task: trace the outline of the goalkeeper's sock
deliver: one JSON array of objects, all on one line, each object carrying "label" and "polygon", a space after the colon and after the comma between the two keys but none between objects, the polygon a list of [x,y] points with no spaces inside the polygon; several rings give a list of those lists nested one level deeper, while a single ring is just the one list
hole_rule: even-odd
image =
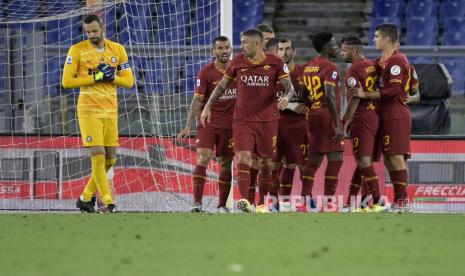
[{"label": "goalkeeper's sock", "polygon": [[219,183],[219,190],[218,207],[225,207],[229,194],[230,191],[232,178],[231,171],[220,171],[218,185]]},{"label": "goalkeeper's sock", "polygon": [[92,173],[91,173],[93,180],[95,183],[105,205],[114,204],[114,202],[111,196],[106,174],[105,165],[105,155],[96,155],[91,157],[92,167]]},{"label": "goalkeeper's sock", "polygon": [[241,199],[248,199],[249,197],[249,189],[251,182],[251,175],[250,173],[251,169],[249,165],[247,164],[239,163],[237,167],[238,171],[237,174],[237,178],[240,194]]},{"label": "goalkeeper's sock", "polygon": [[271,169],[262,169],[259,174],[259,178],[258,182],[259,188],[259,201],[258,205],[262,205],[265,204],[265,198],[268,194],[272,181],[272,173]]},{"label": "goalkeeper's sock", "polygon": [[106,159],[105,160],[105,169],[107,173],[109,169],[114,166],[117,160],[116,158],[108,158]]},{"label": "goalkeeper's sock", "polygon": [[194,203],[198,203],[201,204],[202,202],[204,186],[206,179],[206,168],[205,166],[197,165],[195,168],[193,175],[193,185],[194,185],[193,189]]},{"label": "goalkeeper's sock", "polygon": [[[284,167],[281,171],[280,178],[279,183],[280,181],[280,195],[286,197],[290,196],[292,188],[293,181],[295,172],[295,169],[287,168]],[[289,199],[285,199],[285,201],[289,201]]]}]

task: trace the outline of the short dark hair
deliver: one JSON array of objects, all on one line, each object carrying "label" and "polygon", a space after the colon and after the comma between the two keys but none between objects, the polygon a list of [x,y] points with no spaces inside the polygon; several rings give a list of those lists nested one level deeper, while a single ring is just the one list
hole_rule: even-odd
[{"label": "short dark hair", "polygon": [[241,36],[254,36],[258,38],[259,38],[260,41],[263,41],[263,36],[262,32],[259,29],[253,28],[249,29],[248,29],[241,33]]},{"label": "short dark hair", "polygon": [[212,42],[212,43],[214,46],[216,42],[225,42],[229,41],[229,38],[225,36],[218,36],[214,38]]},{"label": "short dark hair", "polygon": [[341,40],[341,44],[344,44],[354,46],[362,46],[362,42],[358,37],[351,35],[345,37]]},{"label": "short dark hair", "polygon": [[316,34],[315,34],[312,39],[313,46],[315,50],[320,54],[325,44],[329,42],[333,37],[333,34],[330,32],[321,32]]},{"label": "short dark hair", "polygon": [[393,43],[397,42],[399,39],[399,31],[396,25],[394,24],[388,23],[384,23],[379,25],[378,25],[375,30],[381,32],[384,37],[388,37]]},{"label": "short dark hair", "polygon": [[256,29],[258,29],[262,32],[274,33],[274,30],[270,25],[266,24],[260,24],[256,26]]},{"label": "short dark hair", "polygon": [[277,49],[278,47],[279,41],[281,41],[277,38],[271,38],[267,43],[265,47],[266,52],[267,51],[270,51],[274,49]]},{"label": "short dark hair", "polygon": [[94,21],[98,22],[100,26],[103,26],[103,23],[101,17],[95,14],[90,14],[85,16],[84,15],[83,22],[85,24],[89,24],[93,22]]},{"label": "short dark hair", "polygon": [[280,39],[279,42],[280,43],[290,43],[291,48],[294,50],[295,48],[293,41],[287,38],[282,38],[284,39]]}]

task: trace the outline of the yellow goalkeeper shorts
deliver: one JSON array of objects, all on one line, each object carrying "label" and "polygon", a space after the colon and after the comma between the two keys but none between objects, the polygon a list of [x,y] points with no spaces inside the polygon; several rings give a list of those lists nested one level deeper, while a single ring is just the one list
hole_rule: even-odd
[{"label": "yellow goalkeeper shorts", "polygon": [[118,135],[118,118],[100,118],[92,116],[78,116],[78,118],[82,140],[85,147],[100,146],[104,146],[115,147],[119,146]]}]

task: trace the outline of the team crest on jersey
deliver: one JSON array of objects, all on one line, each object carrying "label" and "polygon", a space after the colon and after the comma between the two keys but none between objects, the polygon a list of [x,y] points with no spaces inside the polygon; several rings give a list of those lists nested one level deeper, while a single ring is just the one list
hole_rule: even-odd
[{"label": "team crest on jersey", "polygon": [[91,137],[90,135],[86,137],[86,141],[89,142],[91,142],[93,140],[92,135]]},{"label": "team crest on jersey", "polygon": [[356,79],[353,77],[349,77],[347,81],[349,87],[355,87],[357,83]]},{"label": "team crest on jersey", "polygon": [[399,75],[401,72],[401,68],[399,67],[401,66],[395,65],[391,67],[390,71],[392,75]]},{"label": "team crest on jersey", "polygon": [[283,70],[285,73],[289,73],[289,69],[286,63],[285,65],[284,63]]},{"label": "team crest on jersey", "polygon": [[268,70],[270,69],[270,66],[268,65],[264,65],[263,69],[267,71]]},{"label": "team crest on jersey", "polygon": [[202,80],[198,79],[196,81],[196,86],[199,87],[201,83],[201,81]]},{"label": "team crest on jersey", "polygon": [[101,62],[104,62],[105,60],[102,56],[100,59]]},{"label": "team crest on jersey", "polygon": [[116,63],[117,61],[117,59],[114,55],[112,58],[111,56],[111,61],[112,63]]},{"label": "team crest on jersey", "polygon": [[72,56],[68,56],[66,62],[68,64],[72,64]]},{"label": "team crest on jersey", "polygon": [[332,73],[332,79],[335,80],[337,79],[337,73],[338,72],[334,71]]}]

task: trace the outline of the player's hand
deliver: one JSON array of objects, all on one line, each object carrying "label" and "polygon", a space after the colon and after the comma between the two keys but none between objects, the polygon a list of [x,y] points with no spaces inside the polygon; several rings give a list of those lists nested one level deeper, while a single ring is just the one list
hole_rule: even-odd
[{"label": "player's hand", "polygon": [[190,135],[190,127],[186,126],[183,130],[180,131],[176,138],[176,140],[179,144],[180,143]]},{"label": "player's hand", "polygon": [[308,111],[309,113],[309,108],[304,104],[301,104],[297,105],[294,111],[299,114],[303,115],[307,115]]},{"label": "player's hand", "polygon": [[408,95],[406,100],[406,104],[414,104],[420,101],[420,98],[418,93],[413,95]]},{"label": "player's hand", "polygon": [[333,137],[333,141],[337,143],[338,142],[339,142],[343,143],[344,139],[344,132],[342,128],[340,127],[335,127],[335,136]]},{"label": "player's hand", "polygon": [[278,101],[278,106],[277,106],[279,110],[284,110],[287,106],[289,102],[289,99],[286,97],[281,97]]},{"label": "player's hand", "polygon": [[357,97],[361,99],[365,99],[366,98],[366,94],[360,84],[358,85],[360,86],[350,88],[348,92],[349,97]]},{"label": "player's hand", "polygon": [[209,107],[205,106],[205,107],[202,112],[200,118],[201,123],[203,127],[206,127],[206,122],[210,123],[211,113],[211,111]]},{"label": "player's hand", "polygon": [[107,81],[112,82],[114,79],[115,73],[115,69],[111,65],[103,63],[100,63],[97,68],[99,70],[99,74],[101,71],[103,74],[102,82],[103,81]]}]

